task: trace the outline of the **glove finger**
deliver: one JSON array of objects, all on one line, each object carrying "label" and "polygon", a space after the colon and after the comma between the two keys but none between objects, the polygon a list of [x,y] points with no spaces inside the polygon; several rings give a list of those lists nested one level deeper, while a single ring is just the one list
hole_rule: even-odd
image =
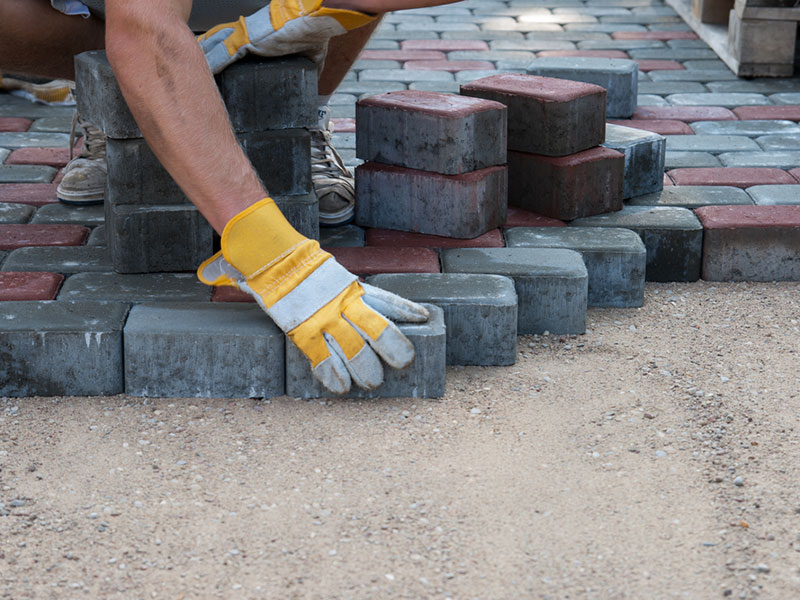
[{"label": "glove finger", "polygon": [[215,45],[223,43],[225,39],[233,33],[233,29],[229,27],[217,30],[213,33],[210,31],[198,37],[202,50],[206,52]]},{"label": "glove finger", "polygon": [[[415,355],[415,350],[413,345],[394,323],[384,318],[376,311],[359,300],[354,302],[345,309],[343,316],[347,321],[369,344],[376,353],[390,366],[397,369],[405,368],[413,362]],[[376,324],[380,324],[380,328],[376,329]]]},{"label": "glove finger", "polygon": [[429,316],[429,311],[423,306],[380,288],[367,284],[361,284],[365,292],[363,299],[365,303],[379,313],[394,321],[403,322],[424,322],[428,320]]},{"label": "glove finger", "polygon": [[[375,389],[383,383],[383,369],[378,358],[372,349],[363,339],[359,332],[355,329],[350,327],[346,321],[342,320],[323,334],[331,354],[338,356],[343,362],[352,380],[360,387],[364,389]],[[343,347],[351,346],[351,341],[346,338],[352,337],[359,337],[361,348],[348,357]]]},{"label": "glove finger", "polygon": [[320,362],[317,366],[312,369],[313,376],[329,391],[336,394],[343,394],[348,392],[351,387],[351,379],[348,370],[339,355],[331,353],[329,357]]}]

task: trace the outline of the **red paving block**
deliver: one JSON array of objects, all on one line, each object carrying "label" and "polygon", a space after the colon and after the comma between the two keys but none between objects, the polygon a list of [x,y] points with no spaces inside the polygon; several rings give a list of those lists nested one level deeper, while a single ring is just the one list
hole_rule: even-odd
[{"label": "red paving block", "polygon": [[340,133],[351,132],[356,132],[355,118],[332,118],[331,120],[333,123],[334,132]]},{"label": "red paving block", "polygon": [[0,301],[41,301],[54,300],[59,289],[64,279],[63,275],[57,273],[41,272],[11,271],[7,272],[0,272]]},{"label": "red paving block", "polygon": [[7,158],[4,164],[27,165],[45,165],[59,168],[65,166],[69,160],[69,148],[28,148],[14,149]]},{"label": "red paving block", "polygon": [[636,61],[638,65],[639,70],[644,72],[656,70],[685,70],[685,67],[679,62],[672,60],[640,59]]},{"label": "red paving block", "polygon": [[663,184],[665,186],[673,186],[675,185],[671,178],[665,173],[664,175]]},{"label": "red paving block", "polygon": [[800,105],[771,105],[769,106],[746,106],[734,108],[733,111],[738,118],[742,120],[785,120],[800,121]]},{"label": "red paving block", "polygon": [[635,111],[633,115],[633,119],[642,119],[677,120],[686,122],[703,121],[711,120],[715,121],[730,120],[737,120],[737,116],[731,111],[723,107],[709,106],[689,106],[685,107],[671,106],[639,106]]},{"label": "red paving block", "polygon": [[0,132],[23,132],[27,131],[32,123],[32,120],[24,118],[12,117],[0,117]]},{"label": "red paving block", "polygon": [[430,70],[454,72],[472,70],[492,70],[496,68],[493,63],[487,61],[467,60],[448,60],[416,60],[408,61],[403,64],[403,69],[420,70]]},{"label": "red paving block", "polygon": [[698,39],[697,33],[689,31],[618,31],[611,34],[612,39],[619,40],[659,40],[664,41],[678,39]]},{"label": "red paving block", "polygon": [[238,289],[238,288],[227,286],[214,287],[211,299],[212,302],[255,302],[254,298],[249,294]]},{"label": "red paving block", "polygon": [[518,208],[509,206],[507,210],[507,218],[506,222],[503,226],[504,228],[521,227],[563,227],[567,225],[563,221],[545,216]]},{"label": "red paving block", "polygon": [[423,60],[442,60],[447,58],[443,51],[429,50],[403,50],[365,50],[359,57],[360,60],[395,60],[400,61]]},{"label": "red paving block", "polygon": [[608,123],[618,125],[634,128],[664,135],[694,135],[694,130],[687,124],[681,121],[673,120],[663,120],[632,119],[628,120],[609,120]]},{"label": "red paving block", "polygon": [[382,247],[409,248],[413,247],[434,248],[494,248],[505,247],[504,237],[499,229],[495,229],[475,238],[469,239],[459,239],[385,229],[372,228],[367,230],[365,235],[366,245],[373,247]]},{"label": "red paving block", "polygon": [[29,224],[18,225],[14,224],[0,224],[0,250],[11,250],[24,247],[37,246],[75,246],[84,244],[90,232],[89,228],[77,225]]},{"label": "red paving block", "polygon": [[384,273],[440,273],[440,267],[438,255],[435,251],[428,248],[360,247],[342,247],[338,248],[326,248],[347,270],[358,275],[365,276]]},{"label": "red paving block", "polygon": [[710,206],[694,210],[704,227],[703,264],[703,278],[712,281],[764,281],[785,280],[796,281],[800,279],[800,206]]},{"label": "red paving block", "polygon": [[482,51],[489,50],[488,42],[480,40],[463,40],[426,39],[422,40],[407,40],[400,42],[401,50],[419,50],[440,51],[444,52],[453,51]]},{"label": "red paving block", "polygon": [[35,206],[40,206],[57,202],[56,190],[57,184],[0,184],[0,202],[7,202],[27,204]]},{"label": "red paving block", "polygon": [[625,52],[620,50],[544,50],[536,53],[536,58],[555,57],[584,57],[607,58],[617,58],[628,59],[629,55]]},{"label": "red paving block", "polygon": [[789,172],[800,184],[800,168],[796,168],[791,170]]},{"label": "red paving block", "polygon": [[680,168],[667,171],[670,177],[676,185],[703,185],[730,186],[744,188],[756,185],[789,184],[796,184],[795,178],[786,171],[775,168],[751,168],[729,167],[720,167],[716,168]]}]

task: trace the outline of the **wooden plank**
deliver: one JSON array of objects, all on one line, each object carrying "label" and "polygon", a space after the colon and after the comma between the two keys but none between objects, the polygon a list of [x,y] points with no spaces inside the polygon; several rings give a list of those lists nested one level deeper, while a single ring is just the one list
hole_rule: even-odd
[{"label": "wooden plank", "polygon": [[787,20],[796,21],[800,21],[800,7],[786,7],[758,6],[753,4],[752,0],[736,0],[734,6],[737,16],[741,19]]}]

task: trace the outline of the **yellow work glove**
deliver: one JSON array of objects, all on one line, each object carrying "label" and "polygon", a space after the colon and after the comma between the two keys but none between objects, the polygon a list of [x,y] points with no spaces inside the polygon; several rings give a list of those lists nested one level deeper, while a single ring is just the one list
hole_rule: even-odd
[{"label": "yellow work glove", "polygon": [[305,54],[319,64],[323,61],[329,39],[365,25],[377,17],[350,10],[321,7],[322,0],[272,0],[269,5],[246,17],[240,17],[238,21],[218,25],[198,37],[212,72],[216,74],[248,53],[269,57],[297,54]]},{"label": "yellow work glove", "polygon": [[208,285],[233,285],[253,296],[260,306],[310,360],[314,376],[332,393],[345,393],[351,388],[351,379],[360,387],[373,390],[383,382],[383,370],[378,355],[392,367],[400,369],[409,365],[414,359],[414,346],[389,319],[413,322],[425,322],[429,312],[423,307],[384,290],[361,283],[315,241],[304,237],[291,226],[271,199],[266,198],[238,214],[226,225],[221,238],[221,250],[198,268],[198,278]]}]

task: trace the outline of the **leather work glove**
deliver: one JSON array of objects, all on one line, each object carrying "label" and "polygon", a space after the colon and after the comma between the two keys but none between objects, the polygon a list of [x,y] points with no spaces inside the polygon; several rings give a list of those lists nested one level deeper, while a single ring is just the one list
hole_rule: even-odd
[{"label": "leather work glove", "polygon": [[305,54],[317,63],[323,62],[329,39],[365,25],[377,17],[355,11],[322,7],[322,0],[272,0],[269,5],[246,17],[240,17],[238,21],[218,25],[198,37],[212,72],[216,74],[248,53],[268,57],[283,56],[293,54]]},{"label": "leather work glove", "polygon": [[272,199],[265,198],[237,215],[226,225],[221,238],[221,249],[198,268],[198,279],[209,285],[233,285],[253,296],[260,306],[310,360],[314,376],[332,393],[347,393],[353,380],[359,387],[372,390],[383,383],[383,372],[379,356],[391,367],[402,369],[413,361],[415,354],[413,345],[389,319],[423,323],[429,316],[426,308],[383,290],[361,283],[315,241],[304,237],[288,223]]}]

